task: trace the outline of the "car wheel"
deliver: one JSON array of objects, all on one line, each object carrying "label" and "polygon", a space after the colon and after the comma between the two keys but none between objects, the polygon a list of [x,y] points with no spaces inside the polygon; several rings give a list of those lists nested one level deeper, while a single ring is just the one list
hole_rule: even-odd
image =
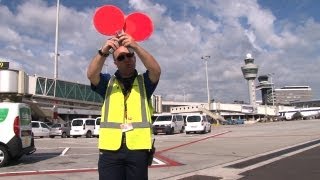
[{"label": "car wheel", "polygon": [[180,131],[180,133],[183,133],[184,131],[184,127],[183,125]]},{"label": "car wheel", "polygon": [[62,138],[66,138],[67,137],[66,132],[63,132],[61,136]]},{"label": "car wheel", "polygon": [[172,126],[170,133],[171,135],[174,134],[174,128]]},{"label": "car wheel", "polygon": [[8,162],[10,157],[9,156],[7,149],[3,146],[0,146],[0,167],[1,167],[5,166]]},{"label": "car wheel", "polygon": [[90,132],[89,130],[86,134],[86,138],[91,138],[92,136],[91,130]]},{"label": "car wheel", "polygon": [[48,136],[51,138],[55,138],[56,137],[52,135]]},{"label": "car wheel", "polygon": [[206,132],[206,128],[205,126],[203,131],[200,132],[203,134],[207,133]]},{"label": "car wheel", "polygon": [[173,134],[174,130],[173,126],[172,128],[166,131],[166,135],[168,135]]}]

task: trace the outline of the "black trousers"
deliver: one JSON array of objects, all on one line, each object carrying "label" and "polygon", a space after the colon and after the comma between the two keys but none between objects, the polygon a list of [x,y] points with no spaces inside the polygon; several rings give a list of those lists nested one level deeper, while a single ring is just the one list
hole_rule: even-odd
[{"label": "black trousers", "polygon": [[121,147],[119,150],[115,151],[100,150],[99,162],[98,163],[99,180],[148,180],[148,150],[129,150],[124,143]]}]

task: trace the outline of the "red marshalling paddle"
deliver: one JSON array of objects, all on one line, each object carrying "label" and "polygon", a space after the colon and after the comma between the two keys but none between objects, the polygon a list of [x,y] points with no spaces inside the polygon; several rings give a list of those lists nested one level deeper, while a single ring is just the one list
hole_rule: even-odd
[{"label": "red marshalling paddle", "polygon": [[126,18],[125,20],[124,31],[125,32],[130,35],[137,41],[143,41],[149,38],[151,35],[153,31],[153,25],[152,21],[148,16],[144,14],[139,12],[134,12],[136,13],[129,14]]},{"label": "red marshalling paddle", "polygon": [[97,9],[94,15],[93,22],[95,27],[98,32],[104,35],[111,36],[112,36],[120,32],[122,32],[123,27],[125,23],[125,18],[123,12],[118,7],[111,5],[106,5]]},{"label": "red marshalling paddle", "polygon": [[[115,6],[111,5],[105,5],[98,8],[95,13],[93,18],[93,22],[94,26],[98,32],[104,35],[109,36],[113,36],[124,32],[130,35],[136,41],[143,41],[149,38],[153,32],[153,24],[151,19],[146,15],[140,12],[135,12],[130,14],[125,18],[124,14],[121,9]],[[113,53],[112,49],[109,53]]]}]

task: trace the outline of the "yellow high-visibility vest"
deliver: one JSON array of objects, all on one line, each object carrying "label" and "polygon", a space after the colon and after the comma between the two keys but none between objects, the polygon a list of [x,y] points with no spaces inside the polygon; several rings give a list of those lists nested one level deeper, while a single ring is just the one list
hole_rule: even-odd
[{"label": "yellow high-visibility vest", "polygon": [[[99,149],[108,150],[118,150],[121,145],[122,135],[122,131],[120,125],[124,123],[131,123],[134,129],[126,132],[126,144],[128,148],[133,150],[142,149],[151,149],[152,143],[151,144],[152,134],[151,129],[152,125],[151,122],[152,108],[149,104],[147,99],[146,92],[144,84],[143,75],[139,75],[135,79],[131,91],[127,98],[123,95],[121,87],[119,81],[113,76],[110,78],[106,92],[105,100],[101,111],[102,113],[99,134]],[[125,105],[127,110],[125,112]]]}]

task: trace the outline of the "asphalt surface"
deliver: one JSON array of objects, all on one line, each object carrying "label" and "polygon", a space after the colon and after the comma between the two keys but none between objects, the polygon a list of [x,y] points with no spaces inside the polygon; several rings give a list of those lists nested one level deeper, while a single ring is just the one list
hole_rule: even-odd
[{"label": "asphalt surface", "polygon": [[[180,179],[185,180],[216,180],[223,179],[233,180],[237,179],[246,180],[259,180],[306,179],[311,180],[316,179],[320,179],[319,159],[320,143],[320,120],[309,120],[305,121],[276,122],[239,125],[217,126],[213,127],[211,133],[205,134],[195,134],[155,135],[156,141],[155,143],[157,150],[153,164],[149,169],[149,180],[159,180],[163,179],[174,180]],[[98,179],[97,166],[98,157],[97,142],[97,138],[44,138],[35,140],[37,150],[33,155],[23,157],[18,161],[10,163],[7,167],[0,168],[0,179],[11,180],[49,180]]]},{"label": "asphalt surface", "polygon": [[314,148],[300,153],[296,155],[291,156],[275,162],[255,169],[242,173],[244,177],[239,180],[271,180],[269,179],[278,180],[283,180],[287,179],[294,180],[300,180],[304,179],[313,180],[320,180],[320,155],[319,157],[320,151],[320,146]]}]

